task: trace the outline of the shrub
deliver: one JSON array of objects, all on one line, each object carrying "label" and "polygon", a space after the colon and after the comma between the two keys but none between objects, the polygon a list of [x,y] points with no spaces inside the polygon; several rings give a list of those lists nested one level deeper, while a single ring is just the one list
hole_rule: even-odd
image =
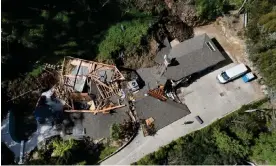
[{"label": "shrub", "polygon": [[69,158],[70,158],[72,154],[71,151],[76,148],[77,144],[77,142],[75,140],[71,139],[67,141],[61,140],[60,140],[57,139],[52,142],[53,149],[54,148],[53,152],[53,156],[58,157],[58,161],[57,162],[61,164],[62,163],[66,163]]},{"label": "shrub", "polygon": [[135,131],[135,127],[131,121],[125,121],[121,124],[115,123],[111,126],[111,138],[115,140],[118,140],[127,138],[127,139],[131,137],[134,133]]},{"label": "shrub", "polygon": [[253,153],[251,158],[256,161],[260,164],[264,164],[275,165],[276,163],[276,132],[271,133],[273,134],[262,133],[257,141],[255,146],[253,148]]},{"label": "shrub", "polygon": [[276,12],[274,11],[272,12],[271,12],[262,16],[259,20],[259,24],[263,25],[264,29],[269,32],[276,32]]},{"label": "shrub", "polygon": [[115,123],[111,126],[111,132],[110,130],[111,134],[111,138],[115,140],[118,140],[122,138],[122,133],[120,125],[121,124]]},{"label": "shrub", "polygon": [[106,59],[110,59],[115,52],[120,50],[123,49],[128,52],[130,52],[134,50],[141,45],[140,44],[140,43],[143,36],[146,35],[149,28],[149,25],[151,21],[151,19],[147,18],[145,19],[138,19],[130,21],[125,21],[117,24],[109,28],[105,36],[104,40],[100,43],[98,47],[99,53],[99,58]]},{"label": "shrub", "polygon": [[210,20],[217,16],[222,14],[223,10],[224,2],[224,0],[197,0],[195,1],[197,13],[199,17]]},{"label": "shrub", "polygon": [[109,146],[105,146],[103,150],[101,150],[99,158],[99,160],[101,160],[108,156],[117,150],[117,148],[115,147]]}]

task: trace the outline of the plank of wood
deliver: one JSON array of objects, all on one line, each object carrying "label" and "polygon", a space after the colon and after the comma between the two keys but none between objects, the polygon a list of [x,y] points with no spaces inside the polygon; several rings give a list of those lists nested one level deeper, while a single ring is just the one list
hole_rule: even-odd
[{"label": "plank of wood", "polygon": [[73,110],[74,108],[74,106],[73,99],[69,99],[71,100],[72,108]]},{"label": "plank of wood", "polygon": [[151,96],[161,100],[162,101],[166,101],[167,99],[165,96],[158,94],[158,90],[154,89],[156,90],[149,90],[148,94]]},{"label": "plank of wood", "polygon": [[104,83],[97,79],[93,77],[91,77],[94,81],[103,86],[109,89],[111,88]]},{"label": "plank of wood", "polygon": [[66,58],[64,57],[62,65],[62,71],[61,69],[63,75],[64,73],[64,67]]},{"label": "plank of wood", "polygon": [[103,112],[108,111],[119,108],[125,107],[127,105],[118,105],[116,106],[110,107],[102,109],[103,110],[99,110],[96,112]]},{"label": "plank of wood", "polygon": [[64,110],[64,112],[88,112],[93,113],[91,110]]},{"label": "plank of wood", "polygon": [[[81,60],[77,71],[76,75],[77,77],[79,72],[82,62]],[[77,78],[76,76],[73,86],[74,90],[75,88],[75,86]]]},{"label": "plank of wood", "polygon": [[97,86],[99,93],[100,91],[100,94],[104,100],[105,96],[103,94],[101,88],[100,90],[100,85],[98,84],[96,84],[96,88]]},{"label": "plank of wood", "polygon": [[117,106],[111,107],[96,111],[95,109],[95,111],[87,110],[63,110],[66,112],[85,112],[96,113],[94,112],[98,113],[101,113],[109,111],[115,109],[124,107],[127,105],[119,105]]}]

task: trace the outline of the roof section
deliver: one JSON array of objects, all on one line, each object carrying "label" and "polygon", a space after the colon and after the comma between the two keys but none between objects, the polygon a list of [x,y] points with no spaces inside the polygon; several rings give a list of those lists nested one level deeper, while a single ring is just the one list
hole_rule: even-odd
[{"label": "roof section", "polygon": [[164,55],[169,55],[169,54],[171,50],[171,46],[169,41],[167,37],[166,37],[163,42],[164,46],[165,47],[161,48],[161,50],[157,52],[157,54],[155,58],[155,61],[158,63],[163,63],[164,59],[164,57],[163,59]]},{"label": "roof section", "polygon": [[166,83],[167,79],[165,77],[161,76],[161,77],[157,75],[154,67],[150,68],[141,68],[135,71],[137,72],[137,73],[145,83],[145,86],[141,89],[140,90],[142,94],[147,93],[148,91],[148,90],[157,88],[159,84],[160,85],[164,85]]},{"label": "roof section", "polygon": [[136,106],[136,110],[139,118],[143,119],[147,119],[148,118],[153,117],[155,121],[154,120],[155,128],[158,130],[191,113],[186,105],[177,103],[171,100],[167,100],[164,102],[150,96],[147,96],[140,100],[136,101],[135,106]]},{"label": "roof section", "polygon": [[[170,55],[171,58],[175,58],[176,60],[179,64],[175,66],[169,66],[165,72],[164,75],[166,78],[174,80],[179,80],[192,74],[195,73],[202,71],[207,68],[213,66],[222,61],[226,59],[224,57],[215,45],[206,34],[202,34],[204,35],[201,35],[185,41],[177,45],[171,50]],[[211,50],[206,43],[207,43],[209,42],[215,51]]]}]

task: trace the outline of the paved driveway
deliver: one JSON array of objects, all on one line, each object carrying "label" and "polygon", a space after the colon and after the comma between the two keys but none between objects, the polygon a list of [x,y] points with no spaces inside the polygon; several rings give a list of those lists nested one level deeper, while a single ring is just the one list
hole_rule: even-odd
[{"label": "paved driveway", "polygon": [[[217,83],[216,76],[219,72],[233,66],[233,63],[214,71],[202,77],[183,90],[183,98],[190,110],[191,114],[159,130],[154,137],[143,137],[141,130],[137,137],[126,147],[118,153],[102,163],[104,165],[123,165],[130,164],[138,160],[147,154],[156,151],[158,148],[167,144],[174,140],[191,132],[197,130],[210,124],[216,120],[244,105],[263,97],[258,90],[255,90],[251,83],[243,83],[241,79],[238,79],[225,85]],[[194,121],[195,115],[200,115],[204,121],[204,125],[200,125],[196,120],[193,124],[187,125],[182,125],[186,121]]]},{"label": "paved driveway", "polygon": [[255,89],[252,83],[244,83],[241,78],[235,80],[226,84],[221,84],[216,80],[216,76],[222,71],[230,68],[236,64],[232,63],[212,72],[205,76],[204,76],[193,83],[189,86],[185,88],[181,88],[182,93],[178,96],[183,99],[182,100],[188,107],[194,115],[199,114],[197,115],[202,115],[202,119],[205,121],[211,121],[218,117],[220,117],[234,110],[239,108],[241,105],[246,104],[259,98],[261,93],[255,92],[259,89]]}]

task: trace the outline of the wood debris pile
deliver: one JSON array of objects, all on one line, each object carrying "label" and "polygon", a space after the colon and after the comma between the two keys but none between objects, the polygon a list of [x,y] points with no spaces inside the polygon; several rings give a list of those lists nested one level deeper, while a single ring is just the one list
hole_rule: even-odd
[{"label": "wood debris pile", "polygon": [[65,57],[62,68],[62,71],[59,83],[55,88],[56,96],[61,99],[64,100],[67,106],[66,112],[90,112],[95,114],[100,112],[103,113],[108,113],[112,110],[119,108],[126,106],[118,100],[115,102],[110,99],[114,97],[120,99],[119,95],[121,94],[120,83],[121,81],[125,80],[124,76],[120,72],[114,65],[110,65],[76,58],[70,57]]}]

